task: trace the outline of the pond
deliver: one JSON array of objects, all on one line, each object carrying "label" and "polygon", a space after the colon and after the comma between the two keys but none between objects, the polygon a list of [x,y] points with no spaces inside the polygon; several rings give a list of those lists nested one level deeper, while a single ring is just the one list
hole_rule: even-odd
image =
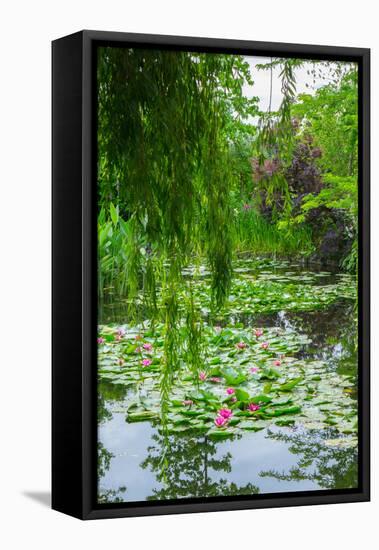
[{"label": "pond", "polygon": [[[235,279],[229,300],[216,319],[212,319],[205,299],[208,289],[208,272],[204,269],[188,269],[188,276],[195,281],[195,294],[203,307],[206,368],[198,374],[185,369],[178,377],[172,391],[165,431],[159,422],[160,398],[157,387],[162,350],[162,333],[159,324],[153,331],[147,322],[134,327],[126,324],[127,304],[122,299],[110,298],[99,307],[98,502],[132,502],[150,500],[256,494],[326,489],[353,488],[357,486],[357,337],[355,302],[356,283],[349,275],[324,270],[314,265],[304,265],[283,261],[254,260],[246,257],[235,262]],[[228,411],[223,418],[218,411]]]}]

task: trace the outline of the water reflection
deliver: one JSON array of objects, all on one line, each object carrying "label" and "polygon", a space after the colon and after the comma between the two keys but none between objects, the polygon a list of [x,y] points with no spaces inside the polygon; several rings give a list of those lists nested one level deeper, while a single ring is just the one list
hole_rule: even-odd
[{"label": "water reflection", "polygon": [[344,489],[357,487],[358,475],[358,452],[356,447],[339,447],[329,446],[324,443],[338,437],[338,432],[330,428],[319,430],[305,430],[299,427],[286,432],[267,430],[267,437],[275,441],[284,442],[288,447],[288,451],[297,457],[297,463],[288,470],[268,469],[261,472],[259,476],[273,478],[281,481],[302,482],[306,480],[316,482],[322,489]]},{"label": "water reflection", "polygon": [[216,473],[232,473],[232,454],[228,452],[219,457],[216,443],[209,440],[207,436],[200,438],[195,436],[167,437],[156,433],[153,437],[155,445],[147,448],[148,456],[141,464],[142,469],[149,469],[155,473],[158,482],[163,483],[163,488],[153,490],[153,494],[147,497],[147,500],[166,499],[174,499],[186,497],[205,497],[255,494],[259,492],[258,488],[249,482],[242,486],[223,477],[217,478]]},{"label": "water reflection", "polygon": [[99,442],[97,446],[98,471],[98,503],[115,503],[124,502],[125,498],[124,494],[126,491],[126,486],[120,486],[116,489],[104,489],[101,484],[101,482],[111,465],[111,461],[114,457],[114,454],[110,452],[105,448],[103,444]]},{"label": "water reflection", "polygon": [[[339,279],[339,275],[333,267],[328,267],[328,271],[322,271],[318,264],[305,263],[293,263],[283,260],[279,260],[276,262],[272,260],[244,257],[235,262],[234,274],[236,278],[249,276],[254,280],[261,280],[266,282],[314,285],[326,285],[335,284]],[[129,301],[127,298],[118,296],[109,288],[107,294],[98,300],[98,324],[104,324],[125,323],[129,316]],[[209,276],[209,271],[200,265],[200,272],[198,266],[196,269],[196,276],[207,282]],[[195,269],[189,268],[183,270],[185,277],[192,277]],[[249,316],[241,316],[240,319],[247,319],[249,322]]]},{"label": "water reflection", "polygon": [[[128,402],[130,390],[121,385],[101,383],[99,387],[98,415],[99,423],[99,465],[98,470],[100,502],[136,501],[252,494],[357,487],[357,447],[328,446],[324,443],[338,436],[332,427],[321,430],[305,430],[300,427],[274,427],[257,432],[247,432],[235,439],[216,443],[205,436],[179,435],[166,438],[150,423],[126,424],[122,407]],[[244,316],[234,319],[249,326],[278,327],[307,335],[312,342],[299,351],[298,358],[326,361],[329,369],[341,374],[357,376],[357,334],[354,305],[346,299],[320,310],[309,312],[278,312],[273,314]],[[126,307],[125,302],[114,302],[102,305],[99,322],[106,323],[124,322]],[[287,266],[266,273],[260,272],[266,278],[272,274],[309,276],[310,268],[303,272],[296,266]],[[335,275],[321,275],[316,284],[329,284]]]},{"label": "water reflection", "polygon": [[299,351],[298,357],[304,359],[310,359],[324,361],[330,370],[335,370],[340,374],[351,375],[355,376],[357,371],[357,346],[358,334],[355,316],[355,307],[350,301],[342,300],[325,309],[309,312],[286,312],[282,311],[277,313],[257,316],[250,320],[250,326],[276,326],[286,330],[290,330],[307,335],[312,342]]},{"label": "water reflection", "polygon": [[[233,439],[217,443],[204,436],[181,435],[171,436],[167,439],[148,423],[125,424],[125,415],[115,411],[106,429],[99,432],[101,449],[99,474],[100,500],[104,502],[132,502],[140,500],[155,500],[225,495],[245,495],[353,487],[357,487],[357,448],[326,447],[325,441],[338,436],[333,428],[306,431],[298,427],[274,427],[254,433],[249,432]],[[127,480],[127,492],[123,486],[123,480]]]},{"label": "water reflection", "polygon": [[[101,441],[97,442],[97,470],[98,500],[99,503],[115,503],[125,501],[126,486],[121,485],[116,488],[103,488],[102,482],[111,466],[112,459],[116,456],[107,449]],[[103,384],[99,387],[98,396],[97,408],[98,414],[98,426],[111,422],[113,416],[109,406],[110,402],[116,398],[123,399],[125,396],[125,390],[120,386],[114,386],[107,384]]]}]

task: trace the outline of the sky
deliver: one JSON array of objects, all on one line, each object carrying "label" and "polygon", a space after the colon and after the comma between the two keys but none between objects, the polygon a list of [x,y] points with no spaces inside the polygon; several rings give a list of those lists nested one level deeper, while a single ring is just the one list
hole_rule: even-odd
[{"label": "sky", "polygon": [[[270,70],[260,70],[255,67],[258,64],[270,63],[270,57],[259,57],[247,56],[243,58],[249,63],[254,84],[253,86],[248,85],[244,85],[243,92],[246,97],[258,96],[260,100],[260,108],[263,112],[267,110],[269,101],[270,79]],[[307,71],[313,68],[313,64],[306,62],[303,66],[295,69],[296,81],[296,90],[297,94],[303,93],[314,94],[316,89],[326,84],[328,82],[317,77],[313,82],[313,76],[307,74]],[[282,98],[280,72],[280,67],[273,67],[273,90],[272,95],[271,110],[275,111],[279,108]]]}]

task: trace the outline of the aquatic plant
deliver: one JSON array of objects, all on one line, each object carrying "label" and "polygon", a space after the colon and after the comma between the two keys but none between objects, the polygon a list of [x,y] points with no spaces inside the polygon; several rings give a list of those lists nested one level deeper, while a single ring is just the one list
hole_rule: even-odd
[{"label": "aquatic plant", "polygon": [[218,409],[217,415],[222,417],[226,419],[230,419],[232,417],[233,413],[231,409],[223,408],[219,410]]},{"label": "aquatic plant", "polygon": [[[332,426],[342,438],[355,437],[357,429],[356,403],[349,394],[355,383],[352,377],[339,374],[328,368],[328,364],[320,360],[300,359],[296,355],[308,341],[302,335],[275,327],[264,327],[268,348],[263,349],[252,332],[230,326],[224,327],[215,338],[212,327],[206,326],[204,330],[208,348],[210,352],[206,371],[201,371],[201,388],[189,367],[176,371],[167,411],[167,423],[165,428],[169,433],[178,434],[193,431],[206,434],[217,439],[236,436],[246,430],[261,430],[273,424],[284,426],[298,425],[310,429]],[[131,388],[139,388],[124,409],[127,422],[158,421],[157,428],[162,429],[159,387],[159,380],[164,350],[162,339],[164,325],[158,323],[154,330],[155,354],[141,374],[135,354],[135,335],[142,328],[125,326],[125,337],[121,342],[116,339],[113,327],[101,327],[101,333],[106,343],[101,349],[99,357],[99,375],[101,380],[108,380],[117,385],[125,385]],[[241,341],[241,337],[246,338],[249,344],[242,355],[236,351],[235,343]],[[112,358],[122,356],[126,362],[121,366]],[[150,331],[145,329],[144,338],[152,338]],[[217,378],[219,383],[215,385],[211,378]],[[275,360],[281,363],[273,366]]]},{"label": "aquatic plant", "polygon": [[224,426],[227,424],[228,420],[226,417],[221,416],[217,416],[214,421],[215,425],[219,428]]},{"label": "aquatic plant", "polygon": [[152,344],[148,343],[144,343],[142,347],[143,347],[144,350],[148,351],[152,351],[153,347]]}]

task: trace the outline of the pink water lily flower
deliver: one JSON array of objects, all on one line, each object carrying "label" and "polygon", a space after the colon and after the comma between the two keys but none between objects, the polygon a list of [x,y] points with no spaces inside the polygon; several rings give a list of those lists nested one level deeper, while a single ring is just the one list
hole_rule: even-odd
[{"label": "pink water lily flower", "polygon": [[222,427],[226,424],[228,420],[225,418],[221,416],[217,416],[214,421],[216,427]]},{"label": "pink water lily flower", "polygon": [[263,329],[261,328],[259,328],[254,330],[254,335],[255,333],[256,338],[260,338],[263,334]]},{"label": "pink water lily flower", "polygon": [[98,337],[97,340],[97,344],[103,344],[105,343],[105,339],[102,337]]},{"label": "pink water lily flower", "polygon": [[200,371],[199,375],[199,379],[202,381],[205,381],[207,377],[207,375],[204,371]]},{"label": "pink water lily flower", "polygon": [[236,396],[232,396],[230,399],[230,402],[234,403],[237,402],[237,398]]},{"label": "pink water lily flower", "polygon": [[121,337],[123,337],[124,336],[126,332],[125,329],[121,328],[118,328],[117,331],[117,335]]},{"label": "pink water lily flower", "polygon": [[230,387],[226,389],[226,393],[229,395],[233,395],[235,393],[235,389]]},{"label": "pink water lily flower", "polygon": [[151,351],[153,347],[151,343],[144,343],[143,345],[143,349],[147,351]]},{"label": "pink water lily flower", "polygon": [[142,365],[144,366],[148,366],[152,364],[152,360],[148,359],[143,359],[141,362]]},{"label": "pink water lily flower", "polygon": [[252,367],[250,370],[250,372],[254,374],[258,372],[259,370],[259,368],[257,367]]},{"label": "pink water lily flower", "polygon": [[250,204],[246,203],[243,206],[243,210],[246,211],[250,210],[253,207]]},{"label": "pink water lily flower", "polygon": [[260,406],[253,403],[250,403],[248,406],[248,410],[252,412],[254,412],[260,409]]},{"label": "pink water lily flower", "polygon": [[261,348],[266,349],[268,349],[269,345],[269,342],[264,342],[261,344]]},{"label": "pink water lily flower", "polygon": [[185,406],[191,406],[193,403],[193,401],[191,400],[185,400],[181,403]]},{"label": "pink water lily flower", "polygon": [[281,365],[281,361],[279,360],[275,360],[273,364],[275,365],[273,366],[277,366],[277,367]]},{"label": "pink water lily flower", "polygon": [[210,377],[208,380],[211,382],[215,383],[219,383],[221,382],[221,378],[217,377]]},{"label": "pink water lily flower", "polygon": [[244,349],[248,346],[247,345],[245,342],[241,341],[242,342],[238,342],[236,345],[237,348],[240,349]]},{"label": "pink water lily flower", "polygon": [[217,414],[222,417],[226,419],[229,419],[233,414],[231,409],[225,408],[223,408],[219,410]]}]

